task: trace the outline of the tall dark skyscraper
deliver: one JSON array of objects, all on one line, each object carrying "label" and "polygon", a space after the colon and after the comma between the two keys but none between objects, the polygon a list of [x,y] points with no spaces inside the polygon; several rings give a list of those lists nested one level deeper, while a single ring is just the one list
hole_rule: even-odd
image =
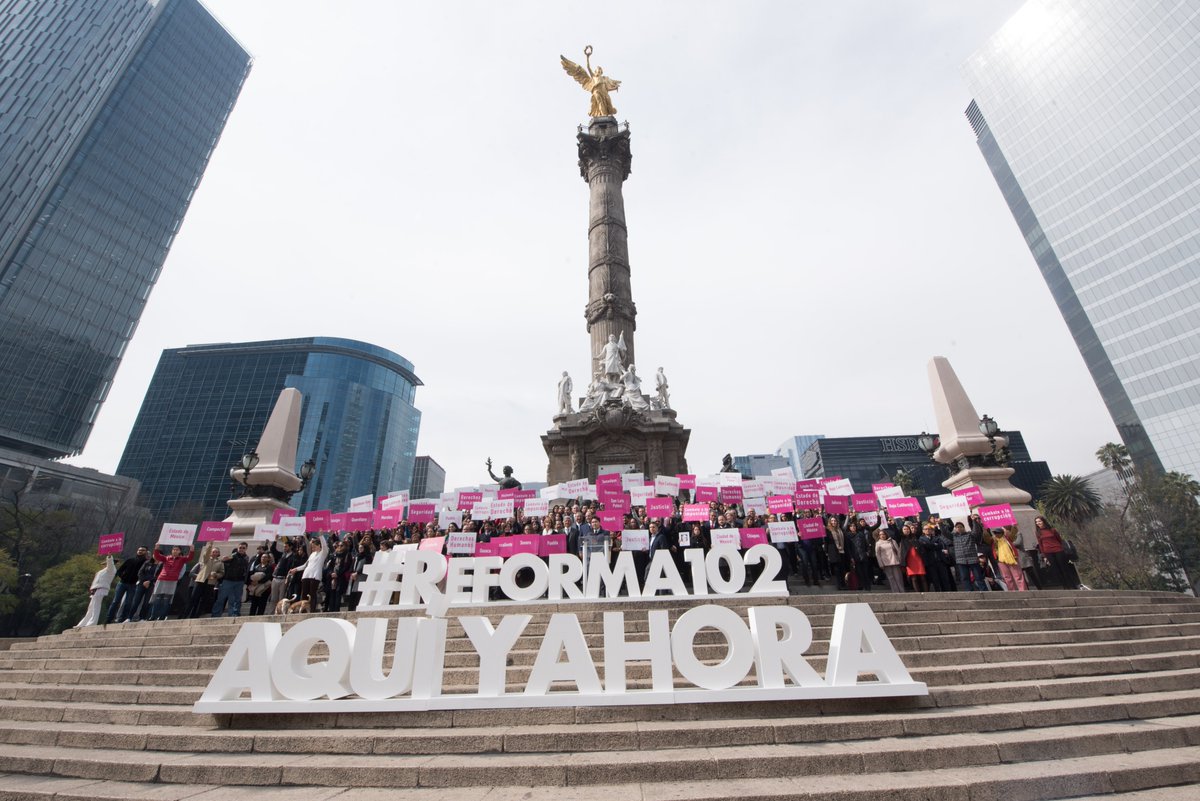
[{"label": "tall dark skyscraper", "polygon": [[[1200,206],[1200,17],[1195,0],[1031,0],[965,65],[973,100],[966,112],[980,148],[1057,303],[1123,439],[1136,462],[1200,476]],[[1045,398],[1048,412],[1071,405],[1072,398]]]},{"label": "tall dark skyscraper", "polygon": [[228,515],[229,471],[257,442],[281,390],[296,387],[304,396],[297,460],[313,459],[318,469],[307,489],[293,498],[293,505],[303,511],[322,509],[344,511],[353,497],[410,488],[421,414],[414,406],[416,387],[422,385],[409,361],[383,348],[352,340],[329,338],[303,338],[260,342],[200,345],[164,350],[118,466],[118,474],[142,481],[143,504],[158,516],[169,516],[174,509],[199,504],[206,519],[221,519]]},{"label": "tall dark skyscraper", "polygon": [[0,0],[0,445],[43,457],[71,456],[82,449],[195,190],[249,70],[250,56],[196,0]]}]

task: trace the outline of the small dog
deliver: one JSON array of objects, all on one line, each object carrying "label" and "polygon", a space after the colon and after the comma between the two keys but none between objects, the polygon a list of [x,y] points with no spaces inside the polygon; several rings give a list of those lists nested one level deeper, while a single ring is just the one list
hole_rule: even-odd
[{"label": "small dog", "polygon": [[283,615],[299,613],[307,613],[311,612],[311,603],[309,599],[298,599],[294,597],[280,599],[275,608],[275,615]]}]

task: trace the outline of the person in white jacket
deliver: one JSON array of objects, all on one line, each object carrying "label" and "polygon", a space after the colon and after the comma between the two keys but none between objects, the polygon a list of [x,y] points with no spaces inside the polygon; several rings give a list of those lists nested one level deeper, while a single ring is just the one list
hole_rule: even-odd
[{"label": "person in white jacket", "polygon": [[105,567],[96,572],[89,589],[90,601],[86,612],[83,618],[74,628],[78,628],[96,625],[100,619],[103,600],[109,591],[117,571],[111,553],[106,560]]},{"label": "person in white jacket", "polygon": [[310,551],[306,562],[303,567],[295,567],[288,574],[301,571],[301,582],[300,597],[309,601],[309,611],[316,612],[318,595],[322,580],[324,564],[329,552],[329,543],[327,535],[322,532],[319,541],[314,537],[310,542]]}]

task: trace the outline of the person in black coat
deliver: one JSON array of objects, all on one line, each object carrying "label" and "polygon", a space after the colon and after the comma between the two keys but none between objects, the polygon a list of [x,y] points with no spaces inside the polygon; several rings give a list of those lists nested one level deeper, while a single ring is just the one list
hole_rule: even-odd
[{"label": "person in black coat", "polygon": [[124,622],[130,617],[134,609],[133,601],[138,585],[138,578],[141,568],[149,558],[148,548],[138,547],[135,556],[123,561],[117,572],[118,583],[110,601],[105,623]]}]

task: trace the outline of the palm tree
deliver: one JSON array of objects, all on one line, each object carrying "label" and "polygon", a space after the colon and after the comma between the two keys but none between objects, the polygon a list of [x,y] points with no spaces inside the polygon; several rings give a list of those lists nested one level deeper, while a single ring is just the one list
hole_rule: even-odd
[{"label": "palm tree", "polygon": [[1103,467],[1115,472],[1123,487],[1128,488],[1128,483],[1132,470],[1132,464],[1127,447],[1123,444],[1109,442],[1096,451],[1096,457]]},{"label": "palm tree", "polygon": [[1101,499],[1084,478],[1066,474],[1054,476],[1041,487],[1041,500],[1047,513],[1051,517],[1079,525],[1097,516],[1102,510]]}]

